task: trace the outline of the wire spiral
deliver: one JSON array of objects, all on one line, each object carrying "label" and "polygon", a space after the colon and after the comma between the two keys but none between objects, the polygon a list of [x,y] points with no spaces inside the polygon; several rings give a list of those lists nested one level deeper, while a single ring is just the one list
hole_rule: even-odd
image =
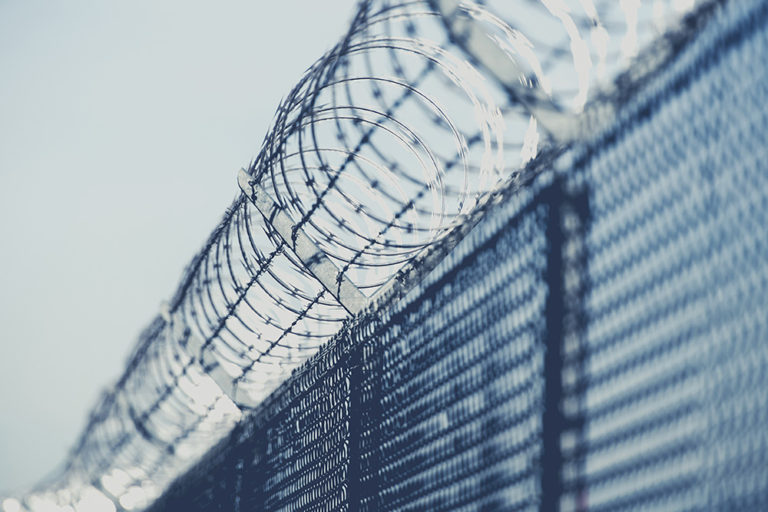
[{"label": "wire spiral", "polygon": [[[257,405],[340,328],[350,315],[336,295],[321,283],[294,249],[296,237],[303,233],[368,300],[401,269],[465,219],[484,195],[511,179],[544,147],[563,140],[547,129],[544,112],[571,115],[588,108],[597,83],[615,75],[622,63],[657,32],[659,14],[670,3],[658,1],[649,10],[636,1],[496,0],[478,1],[369,0],[361,2],[349,29],[340,42],[310,68],[281,104],[258,154],[246,171],[251,184],[260,187],[292,223],[292,236],[285,237],[246,194],[239,195],[186,271],[176,295],[142,335],[122,377],[101,399],[62,470],[38,486],[19,503],[27,510],[87,511],[90,503],[137,510],[151,503],[172,480],[233,427],[245,409]],[[489,44],[515,66],[495,72],[490,61],[473,50]],[[470,40],[478,32],[486,39]],[[460,24],[450,16],[464,16]]]}]

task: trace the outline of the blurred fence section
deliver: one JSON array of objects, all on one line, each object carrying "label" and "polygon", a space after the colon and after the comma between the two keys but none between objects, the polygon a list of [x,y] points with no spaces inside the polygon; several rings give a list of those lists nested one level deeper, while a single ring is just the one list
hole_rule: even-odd
[{"label": "blurred fence section", "polygon": [[[767,458],[757,424],[765,418],[764,361],[766,257],[764,227],[766,126],[765,2],[703,1],[682,21],[695,2],[566,0],[410,1],[361,1],[345,37],[310,69],[282,102],[255,161],[239,174],[240,194],[185,273],[177,292],[143,334],[122,378],[103,396],[63,469],[20,500],[5,500],[5,512],[143,509],[158,499],[156,510],[366,510],[555,509],[617,509],[699,503],[701,486],[719,480],[724,505],[739,481],[746,501],[766,490],[752,469]],[[219,447],[163,495],[170,483],[220,440]],[[713,449],[730,445],[744,457]],[[626,72],[618,73],[648,44]]]}]

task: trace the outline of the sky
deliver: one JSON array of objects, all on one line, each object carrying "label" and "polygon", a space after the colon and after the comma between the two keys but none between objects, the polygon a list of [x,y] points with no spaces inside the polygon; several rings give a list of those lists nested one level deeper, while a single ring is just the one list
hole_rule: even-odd
[{"label": "sky", "polygon": [[46,2],[39,0],[3,0],[0,4],[0,344],[0,495],[22,490],[55,469],[73,445],[100,393],[119,376],[139,332],[158,313],[161,303],[172,296],[182,272],[237,193],[237,171],[254,158],[279,102],[306,69],[339,39],[351,18],[355,0],[220,1],[159,0]]}]

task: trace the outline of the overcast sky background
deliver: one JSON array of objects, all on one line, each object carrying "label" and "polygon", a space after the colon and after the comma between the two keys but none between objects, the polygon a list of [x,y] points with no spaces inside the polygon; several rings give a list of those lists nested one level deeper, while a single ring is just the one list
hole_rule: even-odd
[{"label": "overcast sky background", "polygon": [[174,291],[183,270],[235,195],[237,170],[254,158],[277,105],[307,67],[341,36],[351,17],[355,0],[224,1],[216,2],[137,0],[122,2],[2,0],[0,12],[0,495],[34,483],[61,463],[86,422],[87,415],[101,391],[118,377],[138,334]]}]

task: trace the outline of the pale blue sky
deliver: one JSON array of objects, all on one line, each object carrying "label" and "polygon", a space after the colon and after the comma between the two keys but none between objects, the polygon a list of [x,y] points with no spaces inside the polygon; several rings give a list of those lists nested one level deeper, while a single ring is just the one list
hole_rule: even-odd
[{"label": "pale blue sky", "polygon": [[61,462],[84,425],[88,412],[103,388],[118,376],[140,329],[157,313],[161,301],[171,296],[182,271],[237,192],[236,171],[253,159],[280,99],[305,69],[337,40],[349,22],[355,0],[224,1],[220,2],[137,0],[126,2],[5,0],[0,3],[0,387],[0,494],[34,483]]}]

